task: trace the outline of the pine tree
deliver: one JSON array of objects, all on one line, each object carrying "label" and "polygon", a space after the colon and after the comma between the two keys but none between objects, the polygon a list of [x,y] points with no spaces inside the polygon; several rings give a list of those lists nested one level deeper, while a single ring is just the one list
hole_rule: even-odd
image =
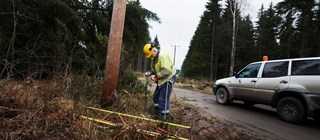
[{"label": "pine tree", "polygon": [[265,11],[262,4],[260,11],[259,9],[257,25],[256,36],[257,41],[256,42],[257,46],[255,47],[259,48],[259,60],[261,60],[264,55],[268,56],[271,60],[277,58],[277,54],[276,56],[278,46],[277,39],[276,41],[277,35],[277,29],[279,25],[280,19],[277,15],[272,3],[271,3],[268,9],[266,10]]},{"label": "pine tree", "polygon": [[[0,13],[7,13],[5,14],[0,14],[0,51],[1,58],[6,58],[0,60],[0,78],[6,77],[10,78],[11,76],[20,77],[31,75],[35,78],[51,77],[57,75],[81,72],[85,70],[89,75],[101,75],[104,68],[107,42],[108,38],[111,18],[113,1],[109,0],[104,1],[94,0],[90,1],[82,0],[74,0],[70,1],[60,0],[44,0],[38,1],[19,0],[5,1],[0,4]],[[142,63],[144,59],[138,58],[141,53],[141,47],[150,40],[147,20],[160,21],[156,14],[142,7],[139,1],[128,1],[125,27],[123,39],[124,43],[123,55],[121,63],[125,65],[136,63]]]},{"label": "pine tree", "polygon": [[252,62],[258,61],[259,60],[258,53],[258,48],[253,44],[255,43],[254,38],[254,30],[252,20],[251,22],[250,17],[249,15],[241,19],[241,20],[239,24],[238,36],[237,41],[237,49],[235,65],[235,70],[238,71],[240,70],[249,63]]},{"label": "pine tree", "polygon": [[155,45],[155,47],[156,45],[158,49],[161,49],[159,41],[157,35],[156,35],[153,41],[153,42]]},{"label": "pine tree", "polygon": [[213,29],[218,28],[214,26],[217,26],[220,22],[220,13],[221,11],[220,6],[217,1],[210,0],[207,4],[206,6],[206,10],[201,17],[200,22],[190,43],[189,49],[185,59],[182,66],[182,72],[184,76],[189,77],[204,77],[208,78],[208,74],[209,76],[211,72],[210,66],[211,68],[211,62],[212,49],[215,49],[212,51],[218,50],[217,47],[212,48],[212,43],[216,43],[212,39],[216,40],[220,40],[216,38],[213,38]]},{"label": "pine tree", "polygon": [[320,56],[320,3],[319,1],[315,3],[315,20],[313,25],[314,31],[314,40],[312,42],[312,51],[311,56]]},{"label": "pine tree", "polygon": [[151,41],[149,31],[149,25],[147,21],[155,21],[160,23],[160,20],[158,16],[154,13],[142,7],[140,2],[138,0],[136,1],[132,1],[128,2],[127,6],[125,23],[124,32],[124,44],[122,56],[121,68],[124,69],[129,69],[139,71],[145,71],[148,64],[146,63],[142,50],[143,46],[147,43]]},{"label": "pine tree", "polygon": [[313,24],[315,1],[311,0],[297,0],[293,1],[285,0],[277,5],[277,12],[282,18],[283,16],[282,22],[280,28],[280,45],[281,49],[280,52],[285,52],[286,56],[278,55],[282,58],[287,58],[304,57],[311,56],[312,52],[312,43],[315,39],[313,35],[314,28]]},{"label": "pine tree", "polygon": [[299,48],[299,52],[297,52],[299,57],[304,57],[311,56],[312,52],[312,49],[313,41],[316,40],[314,32],[313,22],[314,16],[313,9],[315,5],[314,1],[312,0],[308,0],[306,1],[300,1],[300,2],[297,6],[300,12],[300,16],[298,17],[297,18],[297,35],[299,42],[297,42],[297,47]]}]

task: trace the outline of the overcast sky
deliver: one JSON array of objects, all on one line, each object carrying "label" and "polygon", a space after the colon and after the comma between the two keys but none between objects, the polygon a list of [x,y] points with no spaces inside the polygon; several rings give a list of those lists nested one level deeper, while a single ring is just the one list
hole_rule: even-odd
[{"label": "overcast sky", "polygon": [[[143,7],[157,14],[161,20],[161,24],[154,22],[150,22],[151,28],[149,29],[152,40],[154,39],[157,34],[159,41],[162,50],[168,52],[170,56],[174,59],[174,46],[178,46],[176,50],[175,64],[177,68],[181,68],[183,62],[188,51],[190,42],[198,24],[201,16],[205,10],[205,5],[210,0],[140,0]],[[265,8],[268,7],[271,2],[275,4],[282,0],[239,0],[243,2],[241,10],[246,14],[244,15],[250,14],[253,21],[256,21],[257,13],[263,3]],[[224,0],[222,0],[221,4],[225,4]]]}]

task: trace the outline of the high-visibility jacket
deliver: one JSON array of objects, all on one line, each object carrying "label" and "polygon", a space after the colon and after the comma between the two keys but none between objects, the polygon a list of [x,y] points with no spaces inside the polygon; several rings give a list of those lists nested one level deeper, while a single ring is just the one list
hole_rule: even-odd
[{"label": "high-visibility jacket", "polygon": [[172,79],[176,72],[176,70],[170,57],[166,52],[158,50],[158,53],[156,57],[152,59],[151,60],[150,67],[151,65],[151,71],[157,76],[158,80],[158,86],[160,86],[164,84],[164,83],[169,81],[172,80]]}]

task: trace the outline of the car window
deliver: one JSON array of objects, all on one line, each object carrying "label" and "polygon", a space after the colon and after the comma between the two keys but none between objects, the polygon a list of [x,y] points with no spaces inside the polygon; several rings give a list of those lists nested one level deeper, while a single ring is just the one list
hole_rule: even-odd
[{"label": "car window", "polygon": [[291,75],[320,75],[320,59],[316,60],[297,60],[292,62],[292,71]]},{"label": "car window", "polygon": [[256,64],[252,64],[248,66],[239,73],[239,78],[253,78],[257,77],[257,75],[259,71],[259,69],[261,65],[261,63],[254,63]]},{"label": "car window", "polygon": [[262,78],[269,78],[276,77],[287,76],[288,71],[288,67],[289,61],[281,61],[279,62],[266,62],[264,68],[262,75]]}]

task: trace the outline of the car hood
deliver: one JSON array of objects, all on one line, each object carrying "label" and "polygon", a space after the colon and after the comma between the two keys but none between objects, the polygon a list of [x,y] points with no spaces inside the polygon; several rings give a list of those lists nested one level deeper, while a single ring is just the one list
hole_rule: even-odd
[{"label": "car hood", "polygon": [[232,79],[236,78],[233,76],[234,77],[229,77],[217,80],[214,85],[226,84],[232,81]]}]

